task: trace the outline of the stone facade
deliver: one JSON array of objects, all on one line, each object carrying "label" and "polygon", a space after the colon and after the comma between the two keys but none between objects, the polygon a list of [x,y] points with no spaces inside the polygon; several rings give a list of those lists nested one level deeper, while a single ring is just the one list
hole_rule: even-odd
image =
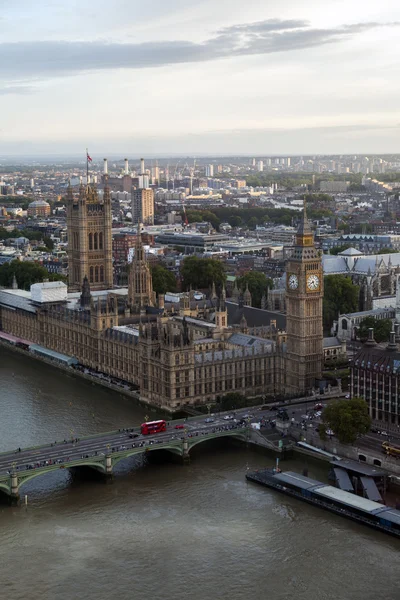
[{"label": "stone facade", "polygon": [[70,186],[68,189],[67,196],[68,261],[68,283],[70,291],[80,291],[86,275],[93,290],[109,289],[113,288],[112,247],[112,226],[111,203],[109,189],[105,185],[103,197],[101,199],[94,185],[80,185],[79,196],[75,197]]},{"label": "stone facade", "polygon": [[295,248],[287,264],[286,275],[286,301],[287,313],[286,324],[287,336],[286,353],[287,390],[294,392],[306,392],[312,389],[321,378],[322,372],[323,348],[323,330],[322,315],[323,293],[323,273],[321,255],[315,248],[312,232],[305,213],[302,223],[297,232]]},{"label": "stone facade", "polygon": [[[109,264],[111,257],[111,222],[108,218],[109,195],[106,189],[103,201],[99,200],[95,188],[90,186],[81,188],[78,200],[68,191],[68,212],[70,272],[69,284],[73,291],[58,301],[34,301],[31,293],[19,289],[0,290],[0,330],[30,342],[75,358],[82,366],[119,378],[138,387],[142,399],[150,404],[173,411],[183,406],[214,402],[228,392],[237,392],[248,397],[271,396],[309,391],[319,380],[323,355],[322,340],[322,275],[321,258],[315,249],[306,214],[298,232],[296,248],[288,265],[287,312],[287,335],[272,322],[269,328],[255,328],[250,335],[244,312],[238,325],[229,328],[225,288],[216,292],[214,285],[210,299],[202,307],[192,300],[192,293],[182,294],[178,306],[167,307],[162,294],[157,304],[139,230],[135,248],[135,255],[129,269],[129,289],[100,290],[111,286],[112,276]],[[246,289],[239,302],[243,310],[251,310],[251,295]],[[90,281],[95,267],[103,267],[104,281]],[[296,275],[297,286],[289,287],[292,275]],[[92,246],[97,232],[97,250]],[[99,248],[101,231],[103,243]],[[78,287],[82,295],[74,292]]]}]

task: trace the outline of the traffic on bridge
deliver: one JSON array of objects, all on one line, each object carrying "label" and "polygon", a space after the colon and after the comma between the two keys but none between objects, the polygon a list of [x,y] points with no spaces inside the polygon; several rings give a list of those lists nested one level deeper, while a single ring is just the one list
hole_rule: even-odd
[{"label": "traffic on bridge", "polygon": [[[196,445],[207,440],[224,437],[234,437],[244,441],[250,441],[251,435],[259,430],[275,430],[275,417],[281,409],[276,405],[271,407],[267,406],[250,408],[215,414],[198,416],[174,421],[163,420],[144,423],[138,427],[130,427],[116,431],[86,437],[67,439],[32,448],[16,448],[9,452],[0,454],[0,491],[7,495],[12,501],[19,501],[19,486],[35,477],[56,469],[89,467],[108,477],[112,476],[114,466],[122,459],[153,450],[167,450],[183,458],[184,461],[189,459],[189,451]],[[312,404],[311,400],[290,406],[291,421],[295,422],[306,408]],[[269,447],[278,449],[278,443],[271,442]],[[284,406],[287,419],[289,406]],[[281,434],[276,434],[279,439]]]}]

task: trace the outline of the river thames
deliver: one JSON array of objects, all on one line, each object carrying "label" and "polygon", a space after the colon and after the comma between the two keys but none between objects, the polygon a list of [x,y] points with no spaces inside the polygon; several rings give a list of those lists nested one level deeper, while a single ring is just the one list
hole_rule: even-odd
[{"label": "river thames", "polygon": [[[10,507],[0,504],[0,565],[1,597],[8,600],[120,600],[165,599],[278,600],[398,600],[400,596],[400,542],[395,539],[245,481],[245,471],[272,464],[271,458],[244,448],[220,443],[197,448],[188,467],[172,463],[149,464],[143,459],[129,460],[122,464],[112,484],[73,478],[69,472],[52,473],[27,483],[21,490],[21,495],[28,494],[28,506]],[[157,416],[125,397],[66,374],[41,363],[0,348],[0,451],[61,439],[131,426],[142,422],[146,413],[153,418]],[[309,477],[326,479],[327,465],[309,462]],[[281,464],[284,469],[303,470],[304,463],[292,461]]]}]

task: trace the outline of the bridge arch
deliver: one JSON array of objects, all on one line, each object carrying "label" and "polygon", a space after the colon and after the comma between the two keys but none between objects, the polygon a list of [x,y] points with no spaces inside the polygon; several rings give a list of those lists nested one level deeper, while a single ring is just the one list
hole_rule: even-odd
[{"label": "bridge arch", "polygon": [[192,448],[198,445],[205,442],[219,439],[229,437],[227,438],[239,439],[242,441],[246,441],[247,439],[246,433],[242,431],[238,432],[234,430],[230,430],[227,432],[219,432],[214,434],[210,434],[206,436],[201,436],[193,438],[188,438],[188,447],[189,453]]},{"label": "bridge arch", "polygon": [[112,463],[113,467],[115,466],[123,460],[141,454],[145,454],[150,452],[159,450],[168,451],[181,457],[183,452],[180,447],[173,446],[169,447],[170,446],[156,445],[157,444],[145,447],[141,447],[135,448],[130,451],[126,452],[126,451],[120,456],[112,457]]},{"label": "bridge arch", "polygon": [[63,468],[59,465],[49,466],[42,470],[40,469],[29,471],[27,475],[19,473],[18,478],[18,487],[19,489],[26,483],[38,477],[46,475],[52,472],[62,471],[66,471],[72,468],[89,467],[94,469],[101,473],[105,473],[106,469],[104,464],[100,462],[93,462],[90,461],[86,462],[81,462],[78,464],[68,464]]},{"label": "bridge arch", "polygon": [[10,485],[9,484],[5,482],[1,482],[0,485],[0,492],[2,492],[5,494],[10,495],[11,493]]}]

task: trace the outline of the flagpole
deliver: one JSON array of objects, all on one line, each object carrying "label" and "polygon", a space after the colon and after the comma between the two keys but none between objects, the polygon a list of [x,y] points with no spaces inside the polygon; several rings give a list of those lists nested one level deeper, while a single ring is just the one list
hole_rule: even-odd
[{"label": "flagpole", "polygon": [[88,148],[86,148],[86,154],[87,170],[87,185],[89,185],[89,178],[88,180],[89,172],[89,167],[88,152]]}]

